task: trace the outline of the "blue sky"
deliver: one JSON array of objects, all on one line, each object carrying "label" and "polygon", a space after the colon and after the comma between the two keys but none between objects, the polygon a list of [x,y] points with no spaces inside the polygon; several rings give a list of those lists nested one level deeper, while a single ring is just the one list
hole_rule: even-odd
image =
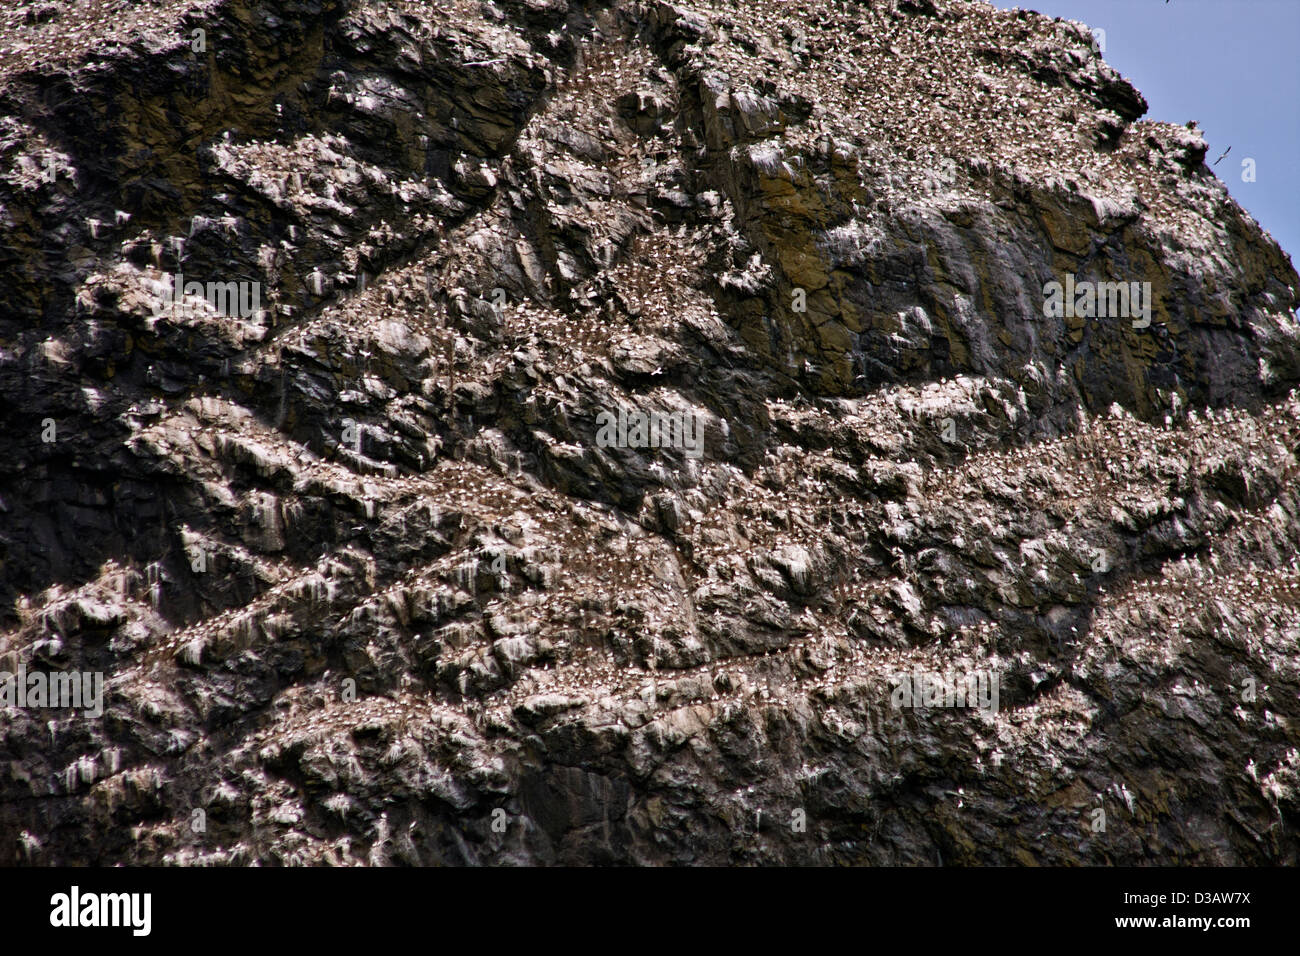
[{"label": "blue sky", "polygon": [[[1211,164],[1230,146],[1232,152],[1213,169],[1235,198],[1298,262],[1300,257],[1300,0],[1099,0],[993,0],[996,7],[1032,9],[1047,15],[1082,21],[1091,27],[1105,30],[1105,59],[1142,91],[1150,107],[1144,118],[1179,123],[1197,120],[1210,147],[1206,162]],[[1255,159],[1256,182],[1243,182],[1242,159]]]}]

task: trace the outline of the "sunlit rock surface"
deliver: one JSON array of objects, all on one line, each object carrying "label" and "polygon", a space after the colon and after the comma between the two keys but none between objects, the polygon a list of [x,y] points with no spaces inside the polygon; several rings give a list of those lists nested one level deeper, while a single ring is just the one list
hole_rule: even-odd
[{"label": "sunlit rock surface", "polygon": [[[1293,265],[1206,167],[1199,130],[1140,120],[1146,102],[1098,56],[1085,26],[962,0],[583,3],[566,0],[15,2],[0,13],[0,397],[0,671],[104,673],[103,715],[38,707],[0,709],[0,862],[40,864],[1291,864],[1300,863],[1300,568],[1300,331]],[[995,707],[895,706],[903,674],[995,675]],[[1145,312],[1048,315],[1046,286],[1137,282]],[[636,421],[683,424],[653,442]]]}]

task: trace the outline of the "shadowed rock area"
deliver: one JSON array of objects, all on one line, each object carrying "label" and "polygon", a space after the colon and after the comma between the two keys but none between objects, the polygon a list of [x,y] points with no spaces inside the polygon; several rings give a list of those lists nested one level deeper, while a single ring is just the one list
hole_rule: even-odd
[{"label": "shadowed rock area", "polygon": [[[0,466],[0,672],[104,674],[102,713],[0,699],[0,863],[40,865],[821,864],[1300,864],[1300,323],[1300,276],[1209,169],[1198,129],[1145,121],[1143,96],[1104,62],[1084,25],[965,0],[440,1],[374,0],[12,0],[0,14]],[[997,707],[902,699],[920,673],[995,680]],[[1050,282],[1111,284],[1091,313],[1045,307]]]}]

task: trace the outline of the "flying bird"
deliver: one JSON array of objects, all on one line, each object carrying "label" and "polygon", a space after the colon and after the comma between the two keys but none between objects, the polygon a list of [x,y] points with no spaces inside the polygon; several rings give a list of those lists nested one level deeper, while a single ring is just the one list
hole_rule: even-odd
[{"label": "flying bird", "polygon": [[1232,147],[1230,145],[1224,152],[1212,165],[1217,165],[1221,160],[1227,156],[1230,151]]}]

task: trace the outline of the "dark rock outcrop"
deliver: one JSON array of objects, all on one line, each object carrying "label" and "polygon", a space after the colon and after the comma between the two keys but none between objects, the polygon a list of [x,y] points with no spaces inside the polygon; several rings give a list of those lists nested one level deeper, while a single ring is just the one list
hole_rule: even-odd
[{"label": "dark rock outcrop", "polygon": [[[0,14],[0,268],[0,419],[10,452],[0,462],[0,671],[104,673],[103,715],[34,707],[0,709],[0,860],[35,864],[826,863],[1297,863],[1300,760],[1300,498],[1295,480],[1300,443],[1300,276],[1206,167],[1199,131],[1140,120],[1146,102],[1098,56],[1083,26],[971,2],[669,2],[323,0],[18,3]],[[998,707],[895,707],[901,674],[995,674]],[[1050,314],[1048,288],[1123,282],[1128,313]]]}]

